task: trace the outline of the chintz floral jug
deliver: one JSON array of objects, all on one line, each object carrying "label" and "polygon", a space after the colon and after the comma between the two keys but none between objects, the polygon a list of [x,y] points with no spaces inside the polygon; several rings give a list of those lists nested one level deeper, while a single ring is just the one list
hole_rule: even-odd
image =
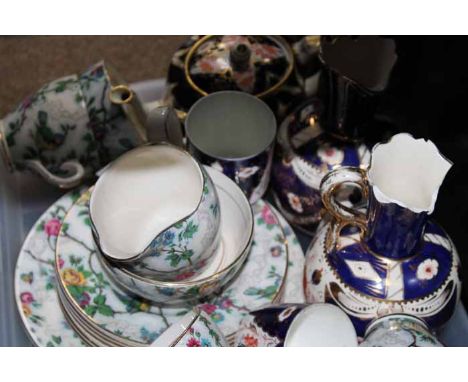
[{"label": "chintz floral jug", "polygon": [[[442,228],[428,217],[434,210],[439,187],[452,164],[439,153],[433,142],[403,134],[394,135],[388,143],[376,145],[372,152],[370,167],[366,170],[349,167],[339,168],[329,173],[322,181],[320,189],[324,205],[331,216],[330,222],[322,225],[307,252],[304,283],[307,302],[330,302],[339,306],[351,317],[359,336],[363,336],[366,327],[373,319],[391,313],[406,313],[423,319],[431,330],[445,324],[453,313],[460,296],[461,287],[460,262],[455,246]],[[353,185],[359,188],[368,200],[367,211],[347,207],[339,203],[334,196],[343,184]]]},{"label": "chintz floral jug", "polygon": [[[161,140],[160,130],[170,130],[166,124],[179,123],[176,118],[171,118],[169,108],[157,108],[153,105],[143,105],[114,69],[106,63],[100,61],[79,75],[70,75],[48,83],[31,96],[25,99],[15,110],[0,120],[0,151],[5,162],[10,169],[20,171],[28,169],[37,173],[49,182],[59,187],[68,188],[74,187],[85,179],[94,175],[96,171],[126,151],[149,141]],[[148,122],[158,128],[151,129]]]}]

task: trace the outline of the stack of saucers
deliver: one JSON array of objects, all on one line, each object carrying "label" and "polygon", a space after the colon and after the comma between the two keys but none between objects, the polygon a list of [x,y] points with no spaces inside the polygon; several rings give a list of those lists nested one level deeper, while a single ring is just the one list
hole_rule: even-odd
[{"label": "stack of saucers", "polygon": [[[202,166],[185,151],[170,145],[162,144],[141,147],[126,153],[105,170],[93,188],[83,196],[68,212],[64,220],[56,251],[56,270],[59,300],[67,320],[83,341],[92,346],[148,346],[167,329],[173,334],[179,332],[173,327],[185,327],[205,314],[193,307],[202,302],[205,312],[213,299],[222,298],[234,305],[227,295],[235,288],[239,273],[251,252],[254,230],[254,219],[251,206],[240,188],[222,173]],[[269,290],[280,291],[284,274],[277,278],[273,271],[286,273],[287,259],[283,271],[279,262],[271,267],[269,277],[279,280]],[[224,339],[212,339],[203,343],[226,344]],[[168,339],[167,333],[160,344],[181,344]],[[250,283],[249,294],[262,293],[261,288],[255,293],[255,283]],[[281,235],[277,233],[268,240],[277,240]],[[200,319],[209,323],[209,316]],[[195,338],[191,343],[201,342]],[[269,229],[274,231],[274,223]]]}]

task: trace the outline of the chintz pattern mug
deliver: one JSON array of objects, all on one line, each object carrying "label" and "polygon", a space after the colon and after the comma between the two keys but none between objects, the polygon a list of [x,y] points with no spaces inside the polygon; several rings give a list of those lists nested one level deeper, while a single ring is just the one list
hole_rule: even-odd
[{"label": "chintz pattern mug", "polygon": [[267,188],[270,177],[273,151],[277,128],[275,116],[269,107],[262,101],[256,97],[246,93],[237,91],[222,91],[213,93],[198,100],[190,109],[185,120],[185,130],[189,152],[202,163],[217,169],[235,181],[244,192],[252,204],[262,197]]}]

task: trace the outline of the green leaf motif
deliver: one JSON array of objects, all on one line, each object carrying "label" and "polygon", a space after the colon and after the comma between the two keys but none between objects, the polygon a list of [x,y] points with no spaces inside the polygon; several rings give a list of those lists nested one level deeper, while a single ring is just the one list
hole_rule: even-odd
[{"label": "green leaf motif", "polygon": [[39,232],[40,232],[44,231],[45,223],[45,221],[41,221],[36,227],[36,231]]},{"label": "green leaf motif", "polygon": [[52,338],[53,342],[57,344],[61,344],[62,340],[60,336],[54,336],[53,334]]},{"label": "green leaf motif", "polygon": [[84,308],[85,313],[89,316],[94,317],[97,311],[97,306],[93,305],[89,305]]},{"label": "green leaf motif", "polygon": [[191,221],[189,221],[184,231],[183,236],[185,239],[189,239],[193,238],[193,236],[198,230],[198,225],[195,224]]},{"label": "green leaf motif", "polygon": [[69,224],[67,223],[63,223],[61,227],[61,229],[63,233],[67,233],[69,226]]},{"label": "green leaf motif", "polygon": [[183,260],[189,261],[193,255],[193,250],[189,250],[185,249],[180,256]]},{"label": "green leaf motif", "polygon": [[172,267],[176,267],[180,262],[181,261],[181,257],[177,254],[173,252],[174,253],[170,253],[166,258],[166,260],[169,260],[170,264]]},{"label": "green leaf motif", "polygon": [[112,317],[114,316],[114,312],[110,306],[106,305],[102,305],[98,306],[98,312],[102,315],[110,317]]},{"label": "green leaf motif", "polygon": [[93,300],[93,302],[97,305],[104,305],[106,301],[106,296],[102,295],[97,295]]},{"label": "green leaf motif", "polygon": [[252,287],[248,288],[248,289],[244,291],[244,294],[250,296],[258,295],[260,290],[259,288]]}]

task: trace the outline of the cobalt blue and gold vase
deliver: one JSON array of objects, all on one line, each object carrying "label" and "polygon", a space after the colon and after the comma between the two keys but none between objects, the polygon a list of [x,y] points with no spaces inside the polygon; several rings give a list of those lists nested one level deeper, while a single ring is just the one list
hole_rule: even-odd
[{"label": "cobalt blue and gold vase", "polygon": [[[433,142],[414,138],[408,134],[396,134],[388,143],[376,145],[373,150],[369,170],[364,170],[350,167],[337,169],[329,173],[321,183],[322,202],[331,216],[330,222],[322,226],[307,252],[304,283],[307,302],[329,302],[338,305],[350,316],[360,337],[364,334],[367,325],[374,319],[390,313],[405,313],[421,318],[432,330],[446,323],[453,314],[461,293],[460,261],[455,247],[450,238],[441,227],[429,218],[434,208],[439,187],[452,164],[439,153]],[[334,196],[343,183],[355,185],[368,197],[367,213],[341,205]]]}]

